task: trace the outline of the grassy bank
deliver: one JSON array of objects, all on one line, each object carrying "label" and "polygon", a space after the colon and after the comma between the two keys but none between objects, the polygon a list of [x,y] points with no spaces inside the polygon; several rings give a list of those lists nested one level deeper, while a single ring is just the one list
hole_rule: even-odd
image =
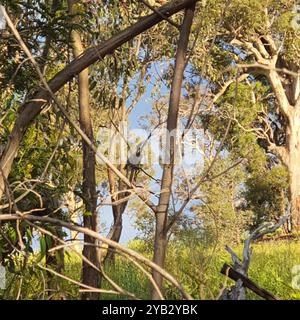
[{"label": "grassy bank", "polygon": [[[224,276],[220,274],[220,270],[224,262],[231,263],[230,258],[228,253],[222,248],[217,249],[201,247],[196,248],[192,247],[188,248],[177,245],[170,247],[167,263],[167,270],[180,280],[186,289],[195,299],[216,299],[220,293],[225,284],[226,280]],[[271,242],[254,244],[253,249],[252,260],[249,271],[249,277],[261,287],[266,289],[280,299],[300,299],[300,290],[296,290],[291,287],[293,275],[291,271],[295,265],[300,265],[300,242],[295,242],[283,241],[281,242]],[[130,291],[136,292],[139,297],[144,298],[149,298],[148,293],[148,283],[144,276],[130,265],[122,261],[118,260],[115,267],[109,270],[110,275]],[[174,299],[179,298],[178,293],[166,283],[166,294],[169,299]],[[143,244],[132,243],[132,246],[150,257],[151,253],[146,250]],[[258,297],[249,291],[249,299],[258,299]],[[239,255],[242,251],[242,246],[234,249]],[[234,282],[228,280],[226,285],[229,286]]]},{"label": "grassy bank", "polygon": [[[188,246],[176,244],[170,246],[167,262],[167,270],[178,279],[195,299],[216,299],[225,285],[230,286],[232,282],[219,273],[224,262],[231,263],[229,255],[223,248],[210,248],[199,246]],[[280,242],[271,242],[254,244],[252,259],[248,276],[259,285],[272,293],[280,299],[300,299],[300,290],[293,289],[291,285],[293,276],[291,270],[296,265],[300,265],[300,243],[293,241],[284,241]],[[17,275],[9,275],[7,283],[7,289],[0,291],[3,299],[15,299],[19,293],[20,299],[40,299],[47,298],[46,284],[46,274],[37,267],[30,266],[22,279]],[[115,282],[141,299],[149,299],[149,280],[144,274],[124,258],[118,257],[114,266],[106,266],[105,271]],[[52,298],[59,299],[63,298],[72,299],[79,299],[78,287],[65,280],[54,278],[59,294],[54,292]],[[79,259],[72,254],[66,257],[65,274],[72,279],[80,280],[81,263]],[[146,244],[139,241],[131,242],[130,247],[151,258],[151,252]],[[166,282],[165,287],[165,294],[168,299],[176,299],[180,297],[177,291]],[[103,294],[101,299],[127,299],[127,297]],[[103,288],[112,289],[107,281],[103,280]],[[254,293],[248,293],[249,299],[259,299]],[[237,253],[241,255],[242,247],[235,248]],[[19,289],[21,284],[21,292]]]}]

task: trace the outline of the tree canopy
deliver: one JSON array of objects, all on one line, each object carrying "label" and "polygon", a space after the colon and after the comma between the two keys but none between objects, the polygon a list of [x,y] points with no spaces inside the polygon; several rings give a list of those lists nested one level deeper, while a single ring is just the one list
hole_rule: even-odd
[{"label": "tree canopy", "polygon": [[[175,298],[199,298],[198,292],[207,280],[203,275],[191,280],[196,257],[200,259],[205,275],[209,264],[226,247],[233,260],[232,268],[247,278],[251,255],[250,242],[266,238],[269,233],[290,239],[298,237],[300,225],[300,30],[298,6],[291,0],[218,0],[136,1],[22,0],[12,1],[2,1],[0,10],[0,262],[8,271],[11,277],[21,279],[18,285],[0,291],[2,298],[63,299],[99,299],[106,295],[114,295],[137,299],[139,292],[132,292],[117,281],[114,274],[121,261],[134,278],[140,271],[151,299]],[[246,298],[245,283],[237,283],[220,294],[219,298]],[[189,266],[183,274],[171,269],[179,251]],[[44,288],[29,288],[29,274],[34,274],[34,281],[44,278]],[[241,261],[232,248],[245,244]],[[134,231],[126,236],[128,223]],[[75,264],[77,270],[74,275],[71,269]]]}]

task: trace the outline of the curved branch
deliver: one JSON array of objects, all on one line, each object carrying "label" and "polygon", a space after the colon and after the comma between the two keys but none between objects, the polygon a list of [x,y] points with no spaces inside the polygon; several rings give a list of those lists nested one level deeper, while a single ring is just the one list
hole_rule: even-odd
[{"label": "curved branch", "polygon": [[66,228],[70,230],[76,231],[80,233],[86,234],[99,240],[114,248],[135,259],[143,263],[163,276],[167,280],[177,288],[180,292],[184,299],[193,300],[191,296],[187,293],[185,291],[181,284],[171,275],[169,273],[159,266],[145,257],[131,249],[125,247],[120,244],[109,239],[87,228],[82,227],[78,225],[73,224],[58,219],[42,216],[41,217],[32,215],[8,214],[2,214],[0,217],[0,221],[22,220],[35,221],[46,222]]},{"label": "curved branch", "polygon": [[[106,55],[111,54],[114,50],[141,33],[149,29],[163,20],[162,16],[155,13],[142,18],[138,22],[98,45],[90,48],[85,51],[62,70],[55,75],[48,83],[48,85],[53,93],[57,92],[61,88],[76,75],[94,63],[103,59]],[[38,116],[42,109],[51,99],[51,94],[45,88],[39,87],[35,92],[31,99],[24,104],[20,109],[19,115],[16,121],[13,129],[10,135],[9,140],[0,158],[0,166],[3,172],[0,176],[0,197],[2,196],[5,187],[3,178],[7,178],[10,172],[13,161],[18,151],[21,142],[26,131],[34,119]],[[169,17],[199,0],[177,0],[162,6],[158,11],[164,16]],[[5,15],[5,8],[0,5],[1,12]]]}]

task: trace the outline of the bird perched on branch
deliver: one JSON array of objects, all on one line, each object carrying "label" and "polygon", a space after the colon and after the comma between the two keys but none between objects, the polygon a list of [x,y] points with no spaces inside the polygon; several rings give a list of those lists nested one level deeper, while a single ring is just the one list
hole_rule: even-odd
[{"label": "bird perched on branch", "polygon": [[125,168],[127,172],[127,176],[131,182],[135,182],[138,174],[141,170],[141,159],[142,143],[140,143],[137,147],[136,151],[130,155],[127,161],[126,167]]},{"label": "bird perched on branch", "polygon": [[143,165],[141,163],[143,155],[142,154],[143,149],[145,146],[145,141],[140,143],[139,143],[134,153],[131,154],[128,159],[125,168],[127,176],[132,183],[136,183],[137,177],[140,172],[144,173],[147,176],[153,180],[157,182],[161,182],[160,181],[156,179],[151,175],[143,169]]}]

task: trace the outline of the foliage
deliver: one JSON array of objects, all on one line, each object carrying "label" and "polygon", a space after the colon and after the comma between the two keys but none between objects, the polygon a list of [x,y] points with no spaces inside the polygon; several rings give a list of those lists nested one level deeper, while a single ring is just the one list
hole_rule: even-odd
[{"label": "foliage", "polygon": [[[293,0],[209,0],[198,2],[190,39],[183,84],[178,124],[186,129],[194,130],[201,133],[200,156],[188,155],[193,161],[188,169],[176,163],[170,189],[172,196],[166,214],[170,221],[176,217],[168,235],[168,252],[165,268],[183,283],[186,290],[198,299],[217,299],[225,279],[219,272],[223,263],[230,260],[223,248],[225,244],[233,246],[241,253],[241,244],[247,233],[266,221],[275,221],[286,212],[291,202],[291,170],[279,150],[288,150],[291,132],[295,129],[280,102],[280,95],[271,81],[268,72],[277,72],[280,84],[290,104],[295,103],[288,93],[299,84],[294,78],[300,67],[300,29],[292,27],[291,21],[295,16]],[[76,130],[64,118],[56,104],[50,101],[29,127],[24,127],[20,116],[36,92],[42,88],[37,72],[7,27],[0,31],[0,157],[5,151],[5,147],[16,137],[23,136],[5,185],[1,213],[10,214],[30,213],[39,216],[50,216],[72,223],[94,219],[93,212],[83,210],[83,205],[87,203],[83,190],[83,143]],[[101,148],[104,138],[100,129],[108,128],[117,133],[124,122],[147,129],[151,136],[156,129],[163,128],[168,117],[169,98],[172,87],[178,36],[178,29],[165,20],[158,25],[134,38],[90,66],[88,92],[95,141]],[[141,1],[127,1],[105,0],[99,5],[98,1],[80,1],[75,6],[75,14],[69,14],[68,1],[4,0],[3,4],[26,45],[37,61],[46,80],[51,80],[73,60],[71,37],[72,31],[78,31],[84,48],[94,48],[151,12]],[[24,221],[0,222],[0,262],[4,264],[9,272],[7,289],[0,292],[2,299],[79,299],[78,285],[52,275],[39,266],[46,266],[58,270],[58,264],[65,262],[61,272],[77,281],[82,278],[82,260],[66,249],[50,254],[50,249],[60,244],[64,239],[71,240],[64,229],[42,222],[34,226]],[[135,228],[140,235],[127,245],[151,259],[154,251],[155,215],[138,197],[131,197],[128,205],[118,207],[111,202],[122,200],[137,188],[156,204],[162,193],[160,175],[163,168],[161,157],[157,165],[148,164],[131,169],[135,176],[131,181],[136,187],[127,185],[105,165],[97,164],[97,205],[105,207],[110,200],[111,206],[122,215],[125,210],[135,217]],[[299,263],[298,244],[293,242],[254,243],[253,260],[249,273],[250,278],[279,297],[285,299],[299,299],[299,292],[291,288],[291,267]],[[116,261],[104,264],[104,270],[115,282],[144,299],[150,299],[150,284],[146,276],[124,257],[117,256]],[[56,97],[74,122],[79,122],[78,102],[82,96],[75,78],[56,92]],[[152,110],[140,118],[142,123],[130,123],[130,112],[142,114],[149,100]],[[176,300],[180,297],[177,291],[165,281],[164,288],[167,298]],[[129,178],[129,158],[127,163],[115,166],[114,171],[118,170]],[[177,25],[182,22],[183,12],[170,17]],[[267,63],[274,54],[277,63],[269,70]],[[104,276],[102,282],[103,289],[113,289]],[[102,299],[129,298],[103,294]],[[141,137],[134,137],[136,144],[141,142]],[[158,1],[150,1],[157,8]],[[123,151],[118,145],[118,156]],[[178,210],[187,201],[184,210]],[[278,48],[276,53],[270,42]],[[199,183],[197,190],[191,191]]]},{"label": "foliage", "polygon": [[[225,282],[225,277],[219,273],[224,262],[230,263],[230,258],[223,248],[216,250],[212,247],[207,247],[194,243],[188,245],[176,242],[171,244],[168,256],[166,269],[181,281],[185,288],[196,299],[217,299]],[[299,300],[299,290],[293,289],[291,284],[293,275],[291,271],[294,265],[300,265],[299,243],[287,241],[277,242],[267,241],[269,242],[253,244],[253,259],[249,273],[250,279],[279,298],[285,300]],[[46,274],[37,267],[33,267],[31,258],[30,263],[22,274],[16,275],[9,274],[8,283],[11,284],[6,291],[0,290],[1,297],[7,299],[14,299],[17,295],[21,277],[22,279],[21,299],[48,299],[43,287]],[[115,266],[107,266],[106,271],[119,285],[136,294],[139,298],[148,299],[148,292],[149,282],[130,262],[124,262],[123,258],[118,258]],[[59,291],[54,292],[52,299],[78,299],[78,291],[77,286],[61,279],[57,279]],[[67,258],[66,275],[76,280],[80,280],[80,259],[71,253]],[[151,254],[146,243],[133,241],[129,246],[150,258]],[[179,298],[177,291],[166,284],[165,288],[168,299],[175,299]],[[103,294],[103,299],[124,299],[127,297]],[[261,299],[253,293],[248,292],[249,299]],[[112,289],[106,282],[102,285],[106,289]],[[237,246],[236,251],[241,254],[241,246]],[[180,263],[173,264],[174,258],[177,262],[180,256]],[[233,285],[229,279],[227,286]]]}]

